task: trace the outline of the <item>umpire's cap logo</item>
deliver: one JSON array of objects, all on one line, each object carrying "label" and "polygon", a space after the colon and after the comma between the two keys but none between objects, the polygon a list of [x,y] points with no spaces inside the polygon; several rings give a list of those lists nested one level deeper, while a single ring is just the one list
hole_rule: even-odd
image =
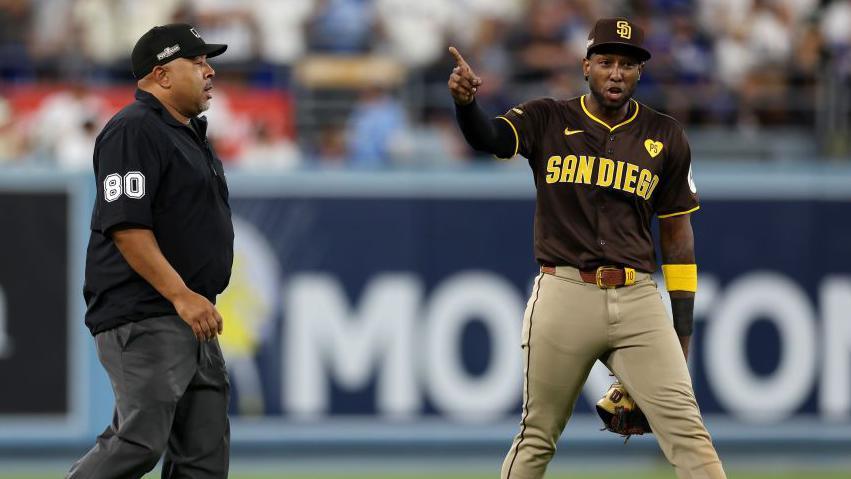
[{"label": "umpire's cap logo", "polygon": [[167,63],[175,58],[192,58],[198,56],[205,55],[209,58],[222,54],[228,47],[224,44],[206,44],[195,28],[187,24],[169,24],[151,28],[138,40],[131,54],[131,60],[132,72],[136,78],[142,78],[151,72],[155,66]]}]

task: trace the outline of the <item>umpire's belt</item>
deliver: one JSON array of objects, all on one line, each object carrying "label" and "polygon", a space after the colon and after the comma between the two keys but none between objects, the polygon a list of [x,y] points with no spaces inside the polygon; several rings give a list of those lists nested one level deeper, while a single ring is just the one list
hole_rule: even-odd
[{"label": "umpire's belt", "polygon": [[[579,270],[579,275],[582,280],[587,283],[594,284],[602,289],[609,289],[633,285],[636,281],[636,273],[635,269],[626,267],[601,266],[594,270],[586,271]],[[548,265],[541,265],[541,272],[554,275],[556,274],[556,267]]]}]

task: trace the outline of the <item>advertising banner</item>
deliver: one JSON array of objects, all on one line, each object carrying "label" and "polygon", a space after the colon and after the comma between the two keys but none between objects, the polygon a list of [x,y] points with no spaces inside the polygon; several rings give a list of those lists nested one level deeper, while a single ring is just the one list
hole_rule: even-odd
[{"label": "advertising banner", "polygon": [[[520,342],[522,316],[538,269],[532,252],[533,190],[529,178],[508,172],[421,175],[308,172],[291,175],[229,175],[237,248],[230,286],[216,303],[227,324],[221,342],[231,375],[234,445],[338,445],[403,444],[504,445],[518,429],[523,375]],[[696,324],[689,362],[698,401],[714,439],[720,443],[811,444],[816,430],[819,443],[848,444],[851,437],[851,227],[851,191],[841,175],[810,178],[787,175],[759,182],[754,175],[711,175],[702,194],[701,209],[692,215],[700,278],[695,310]],[[111,418],[112,393],[83,322],[82,273],[92,194],[89,177],[7,175],[0,186],[0,369],[0,445],[91,440]],[[592,445],[612,438],[601,433],[593,405],[613,379],[599,362],[590,374],[566,433],[568,440]],[[661,276],[657,278],[663,301],[668,301]]]},{"label": "advertising banner", "polygon": [[[394,434],[403,434],[413,423],[439,437],[492,437],[487,425],[500,425],[500,433],[515,429],[520,416],[522,369],[519,337],[522,316],[537,268],[532,253],[533,200],[529,194],[430,193],[406,192],[403,186],[368,193],[335,192],[332,188],[289,195],[284,188],[268,195],[238,189],[232,200],[236,226],[236,257],[231,285],[217,303],[228,324],[222,342],[229,362],[234,390],[233,413],[237,430],[249,437],[278,438],[293,434],[293,427],[328,426],[330,437],[375,430],[375,424],[395,424]],[[844,199],[726,199],[709,197],[693,217],[700,277],[696,308],[697,323],[690,360],[699,405],[722,437],[740,438],[756,431],[802,438],[808,428],[831,424],[822,436],[849,437],[851,423],[851,224],[835,219],[849,216],[851,201]],[[575,421],[597,421],[592,406],[613,379],[598,362],[576,407]]]},{"label": "advertising banner", "polygon": [[69,318],[68,297],[70,293],[68,249],[69,239],[68,222],[69,199],[66,193],[0,191],[0,223],[3,229],[0,235],[0,346],[0,375],[3,385],[0,397],[0,421],[27,416],[57,416],[68,414],[70,410],[69,377]]}]

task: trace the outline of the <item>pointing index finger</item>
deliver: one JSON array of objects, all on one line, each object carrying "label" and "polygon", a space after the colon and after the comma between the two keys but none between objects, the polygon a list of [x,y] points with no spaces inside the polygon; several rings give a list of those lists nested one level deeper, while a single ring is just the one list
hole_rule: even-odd
[{"label": "pointing index finger", "polygon": [[461,54],[454,46],[450,46],[449,51],[453,56],[458,66],[465,69],[470,70],[469,66]]}]

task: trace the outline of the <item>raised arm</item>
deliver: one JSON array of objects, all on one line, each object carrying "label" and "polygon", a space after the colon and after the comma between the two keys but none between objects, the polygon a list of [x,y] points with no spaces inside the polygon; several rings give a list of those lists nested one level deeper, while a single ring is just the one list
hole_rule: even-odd
[{"label": "raised arm", "polygon": [[457,121],[466,140],[474,149],[490,153],[502,158],[510,158],[516,150],[516,137],[507,122],[491,117],[481,109],[475,100],[475,96],[482,82],[456,48],[450,46],[449,51],[454,57],[456,64],[451,73],[448,82],[448,87],[455,103]]}]

